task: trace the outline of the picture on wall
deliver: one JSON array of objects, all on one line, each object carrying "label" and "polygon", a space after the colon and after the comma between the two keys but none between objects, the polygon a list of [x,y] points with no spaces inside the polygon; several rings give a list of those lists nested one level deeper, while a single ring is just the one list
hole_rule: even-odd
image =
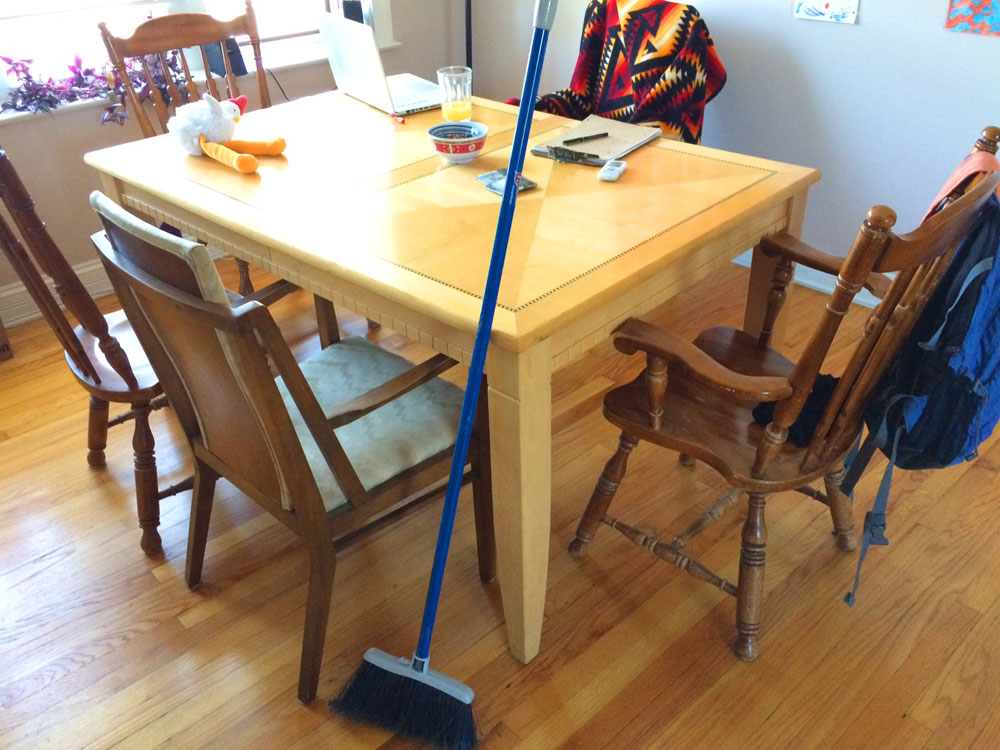
[{"label": "picture on wall", "polygon": [[946,28],[955,31],[979,34],[1000,36],[1000,0],[950,0]]},{"label": "picture on wall", "polygon": [[793,8],[793,17],[810,20],[856,24],[859,0],[831,0],[827,3],[823,0],[795,0]]}]

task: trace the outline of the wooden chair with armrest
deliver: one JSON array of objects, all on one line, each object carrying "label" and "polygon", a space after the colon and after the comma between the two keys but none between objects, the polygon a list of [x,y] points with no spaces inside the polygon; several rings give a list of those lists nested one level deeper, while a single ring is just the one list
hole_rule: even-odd
[{"label": "wooden chair with armrest", "polygon": [[[160,132],[165,134],[167,121],[181,104],[198,100],[202,94],[192,73],[185,49],[198,47],[205,76],[204,87],[215,99],[238,97],[241,93],[225,46],[228,39],[247,36],[253,53],[260,107],[271,107],[270,94],[262,61],[259,36],[251,0],[245,0],[246,13],[229,20],[220,20],[205,13],[180,13],[154,18],[139,25],[129,37],[115,37],[103,22],[99,24],[102,38],[117,76],[125,85],[125,92],[132,116],[137,120],[144,137],[152,137],[158,134],[129,75],[127,60],[138,60],[148,84],[149,96]],[[317,296],[315,302],[321,343],[325,347],[339,338],[338,324],[332,303]],[[220,96],[219,83],[211,73],[208,49],[221,46],[225,74],[225,97]],[[245,296],[254,293],[248,262],[236,258],[239,275],[238,295]],[[169,62],[175,56],[183,77],[178,81]],[[273,290],[263,303],[268,304],[282,295]],[[294,285],[288,284],[281,288],[285,294],[294,290]]]},{"label": "wooden chair with armrest", "polygon": [[[756,338],[734,328],[706,328],[690,343],[639,319],[629,319],[613,334],[616,349],[630,355],[642,350],[646,355],[646,370],[630,384],[611,390],[604,399],[604,416],[622,431],[617,451],[606,465],[570,545],[570,553],[578,558],[602,522],[700,579],[711,583],[737,598],[735,654],[747,662],[758,657],[766,542],[765,501],[769,493],[794,489],[829,506],[839,547],[848,551],[858,544],[849,499],[838,489],[844,473],[843,460],[862,428],[862,411],[875,384],[891,362],[934,289],[962,238],[1000,180],[1000,172],[991,172],[957,188],[940,210],[907,235],[893,234],[895,213],[886,206],[875,206],[868,213],[846,258],[831,257],[784,233],[762,240],[762,252],[779,258],[762,333]],[[722,475],[734,488],[670,542],[661,542],[606,514],[625,472],[629,455],[640,440],[680,452],[683,464],[699,458]],[[836,288],[802,355],[794,363],[769,346],[771,332],[796,262],[838,275]],[[685,543],[734,504],[742,491],[748,492],[748,513],[743,529],[738,584],[734,585],[685,554]],[[835,387],[827,390],[827,401],[810,396],[841,321],[855,295],[865,285],[882,296]],[[1000,128],[986,128],[975,149],[996,153]],[[756,423],[753,412],[758,402],[774,402],[773,415],[766,425]],[[820,476],[824,479],[825,493],[807,486]],[[891,283],[881,274],[897,272]]]},{"label": "wooden chair with armrest", "polygon": [[[358,337],[339,341],[298,365],[265,306],[253,303],[230,309],[222,284],[204,246],[173,237],[137,220],[96,191],[90,199],[107,231],[93,236],[101,257],[189,438],[196,464],[186,570],[188,586],[199,586],[216,479],[225,477],[305,540],[310,568],[298,694],[302,703],[312,701],[316,692],[336,562],[335,548],[369,526],[385,523],[445,488],[463,399],[461,390],[435,376],[457,363],[439,354],[416,366]],[[495,575],[487,425],[484,401],[480,406],[467,476],[472,481],[481,578],[486,582]]]},{"label": "wooden chair with armrest", "polygon": [[[16,232],[0,213],[0,248],[64,348],[66,360],[74,377],[90,395],[87,461],[93,467],[104,467],[108,427],[132,420],[137,510],[142,534],[140,545],[148,555],[160,552],[159,521],[159,499],[191,486],[188,481],[159,491],[154,451],[154,439],[148,423],[149,412],[166,404],[158,381],[122,310],[103,315],[51,237],[36,211],[34,203],[6,153],[0,149],[0,198],[10,213]],[[51,278],[61,302],[80,323],[74,327],[43,277]],[[129,411],[109,420],[109,402],[129,404]]]}]

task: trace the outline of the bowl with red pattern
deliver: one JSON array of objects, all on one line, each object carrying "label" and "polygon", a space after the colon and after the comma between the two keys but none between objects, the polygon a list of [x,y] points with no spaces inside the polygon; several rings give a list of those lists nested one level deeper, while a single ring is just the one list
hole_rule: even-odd
[{"label": "bowl with red pattern", "polygon": [[449,163],[458,164],[470,162],[478,156],[484,148],[488,127],[484,124],[472,121],[442,122],[429,128],[427,132],[437,152]]}]

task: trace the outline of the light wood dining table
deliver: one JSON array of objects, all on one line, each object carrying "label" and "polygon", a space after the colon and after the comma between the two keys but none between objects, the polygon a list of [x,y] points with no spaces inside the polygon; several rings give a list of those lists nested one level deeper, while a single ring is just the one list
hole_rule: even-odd
[{"label": "light wood dining table", "polygon": [[[256,175],[243,175],[207,158],[187,156],[169,135],[90,152],[84,160],[101,174],[104,191],[124,206],[156,222],[165,221],[213,246],[288,279],[320,296],[466,363],[470,360],[501,197],[484,189],[475,176],[507,165],[517,111],[511,106],[475,97],[472,118],[490,127],[482,156],[465,165],[448,165],[433,150],[425,130],[442,119],[438,110],[407,116],[404,124],[339,92],[329,92],[246,114],[236,132],[243,139],[286,137],[285,156],[263,159]],[[551,509],[551,377],[607,337],[626,317],[645,314],[771,234],[784,230],[800,233],[809,186],[820,178],[817,170],[661,139],[627,155],[628,168],[617,182],[598,182],[595,167],[562,163],[528,153],[522,173],[539,184],[518,197],[487,363],[498,573],[510,650],[520,661],[529,662],[539,651],[546,589]],[[774,265],[755,250],[744,328],[758,331]],[[574,124],[557,116],[536,112],[528,146],[551,138]]]}]

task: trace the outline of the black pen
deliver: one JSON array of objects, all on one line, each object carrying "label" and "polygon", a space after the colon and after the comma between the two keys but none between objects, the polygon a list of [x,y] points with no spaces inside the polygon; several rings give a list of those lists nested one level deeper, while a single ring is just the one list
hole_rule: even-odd
[{"label": "black pen", "polygon": [[563,141],[563,145],[574,144],[606,137],[610,134],[603,132],[568,139]]}]

